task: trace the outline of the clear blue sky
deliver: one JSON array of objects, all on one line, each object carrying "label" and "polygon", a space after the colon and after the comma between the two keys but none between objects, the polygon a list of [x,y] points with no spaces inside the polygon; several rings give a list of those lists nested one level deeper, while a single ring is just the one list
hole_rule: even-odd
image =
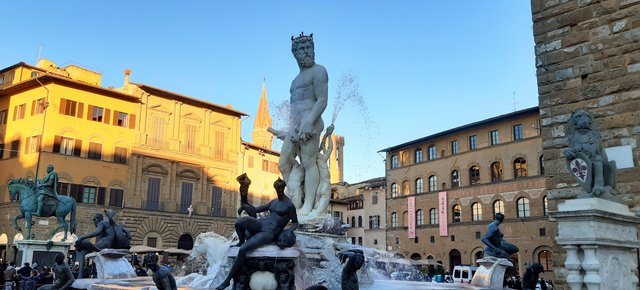
[{"label": "clear blue sky", "polygon": [[329,104],[323,118],[331,120],[336,80],[347,70],[356,75],[372,121],[365,123],[356,106],[346,103],[336,122],[336,133],[345,136],[345,181],[352,183],[384,175],[383,157],[376,152],[382,149],[451,128],[513,111],[515,93],[517,109],[537,106],[537,98],[530,0],[456,1],[336,1],[12,1],[3,4],[0,14],[3,23],[0,59],[0,68],[22,61],[35,65],[41,45],[42,56],[63,66],[71,62],[103,73],[103,86],[122,86],[124,68],[132,69],[131,81],[151,85],[222,105],[230,105],[253,116],[243,121],[243,139],[249,141],[263,81],[266,76],[268,100],[273,105],[288,99],[290,82],[299,71],[290,51],[290,36],[301,32],[314,33],[317,63],[324,65],[329,73]]}]

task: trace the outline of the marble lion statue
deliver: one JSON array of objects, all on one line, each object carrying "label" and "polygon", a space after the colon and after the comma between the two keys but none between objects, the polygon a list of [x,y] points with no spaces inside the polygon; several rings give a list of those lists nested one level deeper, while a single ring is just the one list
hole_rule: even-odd
[{"label": "marble lion statue", "polygon": [[602,145],[601,138],[599,132],[595,129],[593,116],[583,109],[579,109],[572,113],[568,121],[568,146],[563,153],[567,162],[567,168],[581,184],[584,192],[577,197],[582,198],[597,197],[606,198],[612,198],[616,193],[615,189],[616,181],[616,166],[615,161],[609,161]]}]

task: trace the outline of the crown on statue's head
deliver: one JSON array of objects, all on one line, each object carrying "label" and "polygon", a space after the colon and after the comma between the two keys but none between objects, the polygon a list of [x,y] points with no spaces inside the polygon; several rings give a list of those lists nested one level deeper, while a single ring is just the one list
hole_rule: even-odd
[{"label": "crown on statue's head", "polygon": [[304,42],[309,41],[313,42],[313,33],[312,33],[309,35],[304,35],[304,31],[303,33],[302,31],[298,37],[291,36],[292,45],[293,44],[295,44]]}]

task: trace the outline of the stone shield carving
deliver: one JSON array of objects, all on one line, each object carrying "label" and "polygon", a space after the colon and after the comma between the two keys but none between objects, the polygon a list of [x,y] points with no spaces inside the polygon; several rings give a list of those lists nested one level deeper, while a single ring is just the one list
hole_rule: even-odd
[{"label": "stone shield carving", "polygon": [[593,180],[593,174],[591,171],[592,165],[590,160],[583,152],[579,152],[576,154],[576,158],[567,163],[567,168],[574,176],[580,185],[584,188],[591,188]]}]

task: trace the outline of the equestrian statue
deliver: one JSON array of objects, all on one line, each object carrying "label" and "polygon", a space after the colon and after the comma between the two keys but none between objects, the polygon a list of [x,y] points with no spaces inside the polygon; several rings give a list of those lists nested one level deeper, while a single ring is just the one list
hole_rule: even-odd
[{"label": "equestrian statue", "polygon": [[[50,233],[51,238],[59,229],[64,229],[64,235],[63,240],[67,240],[67,233],[75,234],[76,228],[76,201],[71,197],[57,194],[58,177],[52,164],[47,166],[47,173],[42,180],[36,179],[36,182],[26,178],[22,178],[11,180],[7,185],[11,201],[15,200],[20,202],[20,213],[14,218],[13,223],[14,227],[19,233],[23,230],[17,225],[17,221],[24,218],[27,233],[24,237],[26,241],[31,238],[32,216],[38,216],[43,218],[55,216],[58,222],[58,226]],[[70,214],[70,227],[65,220],[66,216]]]}]

